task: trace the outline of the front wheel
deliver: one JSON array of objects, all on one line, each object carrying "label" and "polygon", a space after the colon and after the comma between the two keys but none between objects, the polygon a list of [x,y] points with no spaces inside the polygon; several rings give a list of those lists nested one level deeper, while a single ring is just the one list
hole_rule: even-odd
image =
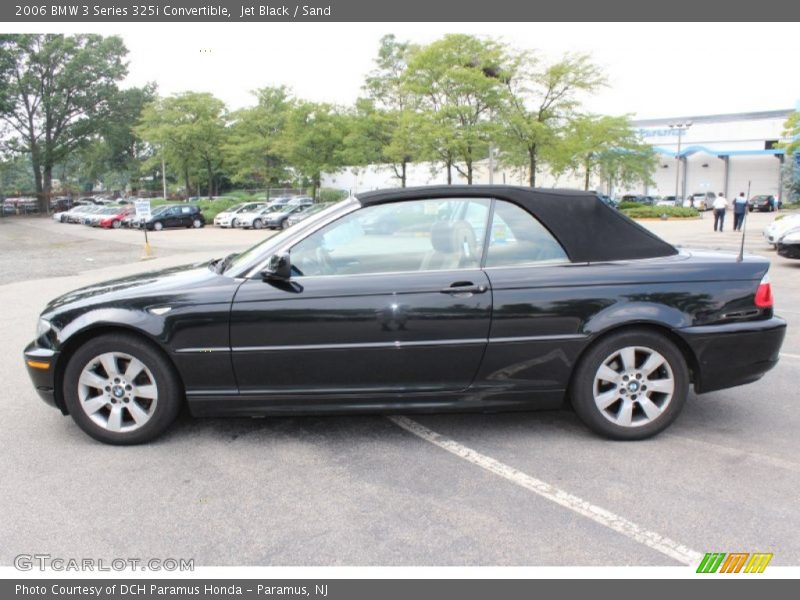
[{"label": "front wheel", "polygon": [[163,433],[176,418],[181,405],[182,389],[176,374],[157,350],[145,341],[127,334],[108,334],[93,339],[81,346],[71,358],[64,372],[63,389],[66,406],[75,423],[93,438],[109,444],[126,445],[148,442]]},{"label": "front wheel", "polygon": [[261,219],[255,219],[252,225],[254,229],[261,229],[263,224]]},{"label": "front wheel", "polygon": [[670,341],[660,334],[643,330],[635,330],[610,335],[591,347],[581,361],[574,375],[572,386],[572,404],[580,419],[593,431],[609,438],[621,440],[634,440],[648,438],[662,431],[676,419],[686,401],[689,389],[689,372],[683,355]]},{"label": "front wheel", "polygon": [[153,230],[157,231],[161,231],[163,228],[164,227],[162,222],[158,221],[157,220],[154,224],[153,222]]}]

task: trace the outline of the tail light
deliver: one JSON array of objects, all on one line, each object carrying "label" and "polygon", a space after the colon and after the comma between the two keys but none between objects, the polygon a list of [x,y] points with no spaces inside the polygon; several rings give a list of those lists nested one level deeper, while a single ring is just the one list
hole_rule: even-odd
[{"label": "tail light", "polygon": [[771,308],[773,307],[774,301],[770,280],[768,274],[765,274],[758,287],[756,292],[754,302],[756,307],[764,309]]}]

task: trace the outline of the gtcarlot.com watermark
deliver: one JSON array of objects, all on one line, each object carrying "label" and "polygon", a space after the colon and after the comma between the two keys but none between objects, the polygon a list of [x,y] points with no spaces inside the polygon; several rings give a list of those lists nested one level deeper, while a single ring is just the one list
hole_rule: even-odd
[{"label": "gtcarlot.com watermark", "polygon": [[20,554],[14,557],[14,567],[21,571],[72,571],[79,572],[88,571],[107,572],[136,571],[149,571],[176,572],[194,571],[194,559],[176,558],[151,558],[147,559],[137,558],[87,558],[61,557],[38,553],[40,554]]}]

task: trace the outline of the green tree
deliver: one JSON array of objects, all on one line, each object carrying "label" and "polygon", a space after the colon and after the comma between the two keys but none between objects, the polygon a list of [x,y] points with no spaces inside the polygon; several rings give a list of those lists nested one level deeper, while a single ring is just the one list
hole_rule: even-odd
[{"label": "green tree", "polygon": [[42,212],[49,209],[48,199],[51,192],[54,166],[87,143],[113,115],[110,109],[110,100],[117,92],[117,84],[128,72],[124,61],[127,51],[120,37],[90,34],[69,36],[52,34],[2,34],[0,40],[0,117],[8,128],[6,144],[14,152],[30,155],[35,187]]},{"label": "green tree", "polygon": [[368,99],[358,101],[356,107],[357,120],[349,141],[354,146],[353,141],[364,145],[365,150],[355,155],[364,162],[357,164],[369,164],[371,157],[375,158],[374,162],[389,164],[402,187],[406,187],[408,164],[421,156],[421,149],[416,135],[420,121],[417,113],[421,99],[404,82],[409,60],[419,48],[408,42],[399,42],[394,35],[386,35],[381,40],[374,70],[368,75],[364,87]]},{"label": "green tree", "polygon": [[783,136],[789,139],[789,141],[783,145],[788,155],[792,155],[800,149],[800,112],[793,112],[788,118],[784,125],[784,129]]},{"label": "green tree", "polygon": [[536,186],[536,176],[542,163],[563,164],[565,150],[560,144],[567,132],[567,128],[580,106],[579,94],[594,92],[605,84],[605,79],[599,68],[593,64],[588,56],[581,54],[569,54],[553,64],[542,64],[531,52],[521,52],[514,57],[513,68],[514,76],[507,79],[508,96],[502,114],[503,129],[500,145],[504,162],[512,166],[526,168],[529,173],[529,185]]},{"label": "green tree", "polygon": [[263,88],[253,92],[258,102],[255,106],[239,110],[231,115],[232,121],[228,141],[224,149],[233,181],[240,183],[251,183],[269,186],[285,182],[289,176],[288,167],[280,151],[282,136],[286,127],[287,121],[295,103],[287,89],[283,86]]},{"label": "green tree", "polygon": [[347,131],[347,118],[332,105],[324,103],[299,102],[290,113],[280,144],[282,155],[298,174],[311,182],[314,197],[319,188],[322,172],[336,172],[346,163],[347,153],[344,147],[344,141]]},{"label": "green tree", "polygon": [[512,77],[504,46],[496,42],[462,34],[450,34],[412,53],[404,78],[406,88],[419,96],[424,110],[423,130],[427,133],[422,140],[430,155],[444,164],[448,172],[448,183],[452,182],[451,169],[455,168],[471,184],[473,180],[475,162],[486,156],[490,139],[497,134],[494,115],[502,106],[505,96],[505,84]]},{"label": "green tree", "polygon": [[34,188],[34,184],[30,162],[30,156],[21,154],[15,154],[8,156],[0,156],[0,199],[6,196],[30,193]]},{"label": "green tree", "polygon": [[195,174],[199,185],[205,182],[209,198],[213,195],[216,178],[220,175],[223,162],[223,148],[226,143],[227,111],[223,102],[208,93],[186,92],[166,98],[161,98],[145,107],[140,124],[134,129],[137,135],[155,149],[150,165],[163,159],[173,169],[183,177],[187,193],[191,194],[191,175]]},{"label": "green tree", "polygon": [[157,87],[152,83],[141,87],[134,87],[116,92],[109,100],[109,109],[115,118],[105,120],[91,143],[80,151],[79,176],[82,180],[93,183],[100,180],[107,189],[123,189],[128,186],[138,189],[140,174],[145,161],[148,157],[148,147],[135,135],[134,130],[141,118],[144,107],[155,100]]},{"label": "green tree", "polygon": [[656,160],[655,153],[650,145],[643,143],[633,128],[627,116],[580,115],[567,124],[565,135],[558,143],[562,151],[551,163],[551,168],[556,174],[568,170],[583,176],[585,190],[589,189],[592,175],[599,174],[609,181],[629,184],[640,182],[647,184],[652,183],[652,175]]}]

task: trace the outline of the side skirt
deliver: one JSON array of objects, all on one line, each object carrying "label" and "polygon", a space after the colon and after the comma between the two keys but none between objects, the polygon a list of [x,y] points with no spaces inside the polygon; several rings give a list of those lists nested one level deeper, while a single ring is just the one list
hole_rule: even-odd
[{"label": "side skirt", "polygon": [[209,394],[197,392],[186,395],[191,415],[199,417],[240,416],[334,415],[343,414],[428,413],[463,412],[493,412],[523,410],[550,410],[560,408],[564,403],[565,390],[531,392],[489,391],[430,394],[405,394],[377,395],[373,394],[317,395]]}]

